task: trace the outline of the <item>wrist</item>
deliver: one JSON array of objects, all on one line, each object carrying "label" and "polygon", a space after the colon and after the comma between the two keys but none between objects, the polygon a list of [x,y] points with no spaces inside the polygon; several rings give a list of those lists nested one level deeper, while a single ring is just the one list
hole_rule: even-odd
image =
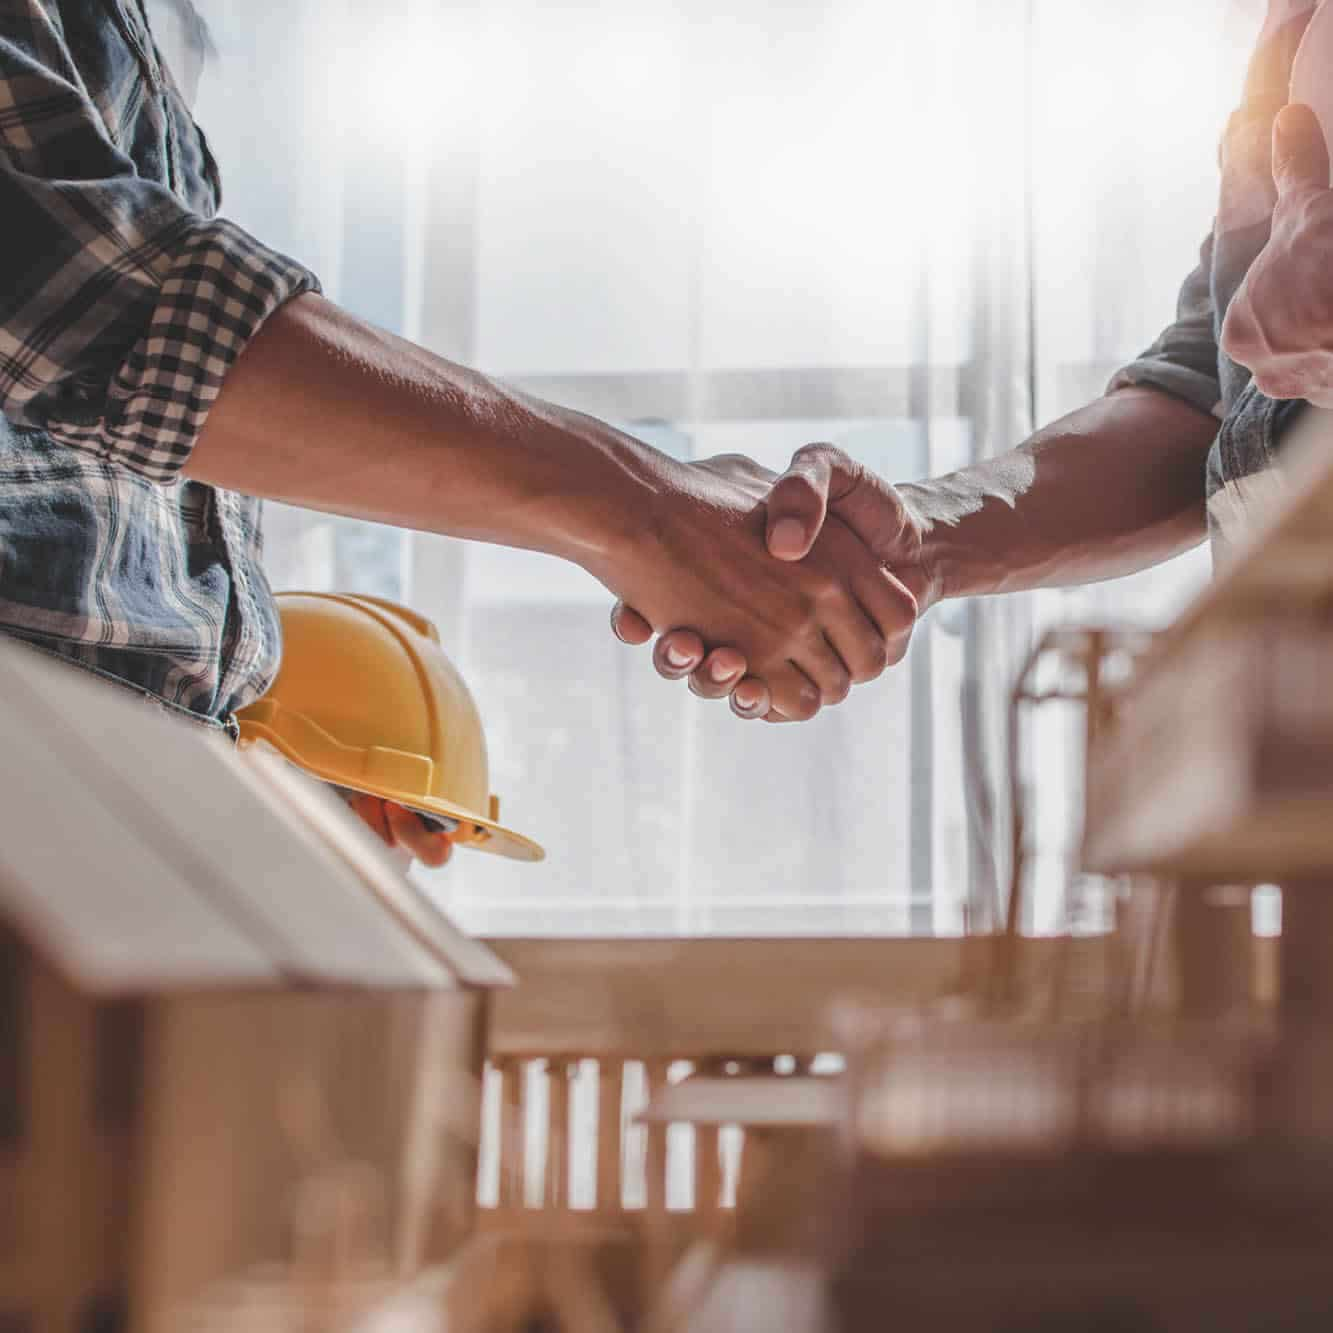
[{"label": "wrist", "polygon": [[914,552],[912,576],[904,580],[917,601],[919,613],[923,613],[939,601],[960,595],[953,585],[954,566],[949,557],[949,539],[952,529],[943,519],[937,497],[930,482],[899,484],[896,489],[903,504],[906,543]]},{"label": "wrist", "polygon": [[548,437],[552,454],[560,459],[560,486],[542,496],[536,524],[540,538],[533,543],[548,553],[575,563],[611,587],[615,571],[625,564],[652,534],[660,495],[677,489],[669,474],[680,465],[643,442],[595,418],[573,410],[534,401],[525,405],[537,420],[532,428]]}]

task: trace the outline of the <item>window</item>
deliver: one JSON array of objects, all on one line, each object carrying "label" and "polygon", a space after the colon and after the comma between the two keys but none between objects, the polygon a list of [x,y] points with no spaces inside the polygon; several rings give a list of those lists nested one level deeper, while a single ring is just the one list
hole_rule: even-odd
[{"label": "window", "polygon": [[[814,0],[545,5],[539,0],[481,0],[468,4],[307,0],[258,11],[244,0],[205,4],[218,49],[198,114],[214,140],[235,218],[317,268],[333,298],[450,356],[616,422],[682,458],[739,449],[778,469],[799,443],[829,438],[894,479],[934,473],[1007,448],[1042,420],[1085,401],[1164,324],[1214,208],[1215,144],[1256,23],[1243,5],[1223,18],[1213,0],[1105,5],[1087,0]],[[937,608],[918,632],[908,663],[806,728],[749,727],[655,679],[646,654],[622,648],[605,629],[610,596],[579,570],[539,557],[269,508],[269,555],[274,584],[347,588],[407,599],[437,620],[483,706],[505,818],[549,847],[544,867],[517,866],[468,854],[430,882],[468,925],[492,933],[948,933],[989,920],[1003,879],[1004,815],[997,782],[1006,688],[1034,629],[1057,618],[1166,617],[1206,575],[1204,558],[1115,587]],[[1060,844],[1064,813],[1041,826]]]}]

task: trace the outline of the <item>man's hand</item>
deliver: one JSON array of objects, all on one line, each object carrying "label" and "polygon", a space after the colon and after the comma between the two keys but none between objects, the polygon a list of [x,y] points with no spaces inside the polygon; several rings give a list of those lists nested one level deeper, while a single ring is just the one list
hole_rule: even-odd
[{"label": "man's hand", "polygon": [[[822,704],[842,701],[853,683],[872,679],[901,657],[918,610],[914,596],[838,515],[821,524],[814,517],[800,553],[790,546],[777,558],[765,545],[771,519],[764,503],[774,476],[742,456],[724,456],[687,467],[688,478],[655,523],[650,552],[659,599],[656,607],[646,607],[630,584],[643,575],[625,557],[604,581],[636,608],[634,624],[648,634],[690,624],[701,630],[689,640],[701,658],[709,647],[729,646],[738,652],[734,659],[765,683],[770,711],[785,719],[808,720]],[[706,678],[693,683],[700,694],[732,693]],[[691,495],[695,502],[680,512],[680,490]]]},{"label": "man's hand", "polygon": [[793,567],[765,549],[763,500],[733,478],[683,464],[594,418],[514,392],[368,325],[311,293],[284,304],[252,339],[228,375],[185,468],[190,477],[226,489],[423,530],[547,552],[583,566],[659,631],[690,624],[713,645],[734,645],[767,681],[775,703],[787,717],[806,718],[882,668],[889,642],[915,613],[910,596],[843,525],[831,523],[810,556]]},{"label": "man's hand", "polygon": [[1282,110],[1274,124],[1273,173],[1278,192],[1270,239],[1250,269],[1229,308],[1222,333],[1222,348],[1234,361],[1251,369],[1257,387],[1271,398],[1304,399],[1320,407],[1333,408],[1333,200],[1328,149],[1316,115],[1308,106],[1293,103]]},{"label": "man's hand", "polygon": [[[811,445],[798,452],[781,478],[745,458],[730,456],[704,461],[695,467],[728,478],[763,504],[765,541],[771,556],[793,565],[819,559],[821,534],[849,532],[857,538],[866,553],[908,594],[898,619],[885,625],[883,660],[857,680],[869,679],[904,656],[916,616],[935,595],[934,583],[923,562],[920,526],[897,490],[830,445]],[[655,667],[667,679],[689,678],[691,691],[705,698],[730,697],[732,711],[742,718],[763,717],[771,721],[793,720],[781,698],[775,698],[762,671],[733,646],[708,647],[695,631],[678,627],[660,635],[654,654]],[[612,623],[616,635],[629,644],[642,644],[652,638],[652,625],[623,601],[613,610]]]},{"label": "man's hand", "polygon": [[430,868],[440,868],[448,862],[452,853],[452,844],[448,833],[430,831],[416,813],[397,804],[374,796],[362,794],[348,801],[349,807],[392,849],[400,849]]}]

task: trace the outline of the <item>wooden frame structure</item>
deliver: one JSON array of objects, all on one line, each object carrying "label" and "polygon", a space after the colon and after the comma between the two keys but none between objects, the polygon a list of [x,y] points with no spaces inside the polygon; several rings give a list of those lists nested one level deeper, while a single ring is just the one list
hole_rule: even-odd
[{"label": "wooden frame structure", "polygon": [[447,1252],[470,1227],[477,1101],[490,992],[513,982],[508,969],[418,894],[374,840],[336,803],[273,758],[249,757],[110,686],[12,643],[0,645],[0,726],[8,743],[0,815],[0,1326],[30,1333],[165,1333],[221,1283],[266,1263],[305,1271],[360,1265],[400,1273]]}]

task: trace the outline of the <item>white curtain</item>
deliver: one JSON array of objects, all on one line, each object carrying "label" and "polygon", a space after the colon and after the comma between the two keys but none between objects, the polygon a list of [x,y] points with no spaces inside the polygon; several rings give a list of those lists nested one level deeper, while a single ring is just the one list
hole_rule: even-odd
[{"label": "white curtain", "polygon": [[[330,295],[368,318],[544,395],[601,414],[683,458],[741,450],[778,469],[800,443],[831,439],[891,478],[921,477],[1011,447],[1033,424],[1099,393],[1111,370],[1156,335],[1212,216],[1217,140],[1258,21],[1252,6],[1205,0],[683,0],[375,0],[212,0],[201,5],[218,50],[203,79],[199,116],[223,166],[227,213],[318,270]],[[941,607],[921,626],[909,662],[806,727],[747,726],[655,678],[646,653],[623,649],[607,631],[608,594],[580,570],[538,557],[268,507],[269,559],[273,584],[371,591],[408,600],[437,620],[482,706],[505,817],[550,849],[540,868],[464,854],[429,882],[467,923],[487,933],[754,933],[949,932],[988,920],[1004,870],[996,767],[1009,675],[1036,626],[1061,617],[1166,616],[1206,577],[1206,560],[1098,590]]]}]

